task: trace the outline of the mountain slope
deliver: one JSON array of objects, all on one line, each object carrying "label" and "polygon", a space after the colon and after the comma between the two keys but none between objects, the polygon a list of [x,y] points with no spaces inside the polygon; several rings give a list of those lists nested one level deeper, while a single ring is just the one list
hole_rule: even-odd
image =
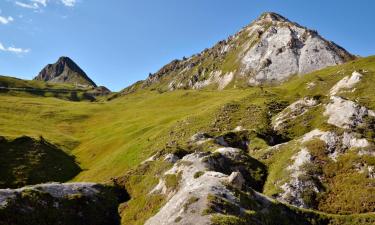
[{"label": "mountain slope", "polygon": [[223,89],[227,87],[245,87],[251,85],[270,84],[279,83],[296,74],[305,74],[326,67],[340,64],[356,58],[344,49],[332,42],[325,40],[317,32],[301,26],[275,13],[264,13],[259,18],[236,34],[219,43],[213,47],[191,57],[172,61],[157,72],[149,76],[145,81],[139,82],[122,91],[128,93],[140,88],[154,88],[162,91],[180,89],[198,89],[210,87],[216,89]]},{"label": "mountain slope", "polygon": [[[227,202],[225,197],[202,197],[198,200],[189,195],[181,204],[182,209],[195,209],[203,201],[210,202],[207,218],[211,218],[213,224],[225,224],[220,222],[231,221],[235,224],[271,222],[284,220],[287,225],[301,218],[307,224],[373,224],[374,216],[371,209],[372,199],[370,195],[362,194],[362,189],[371,192],[374,180],[369,176],[368,170],[373,164],[373,149],[366,147],[341,149],[344,133],[350,131],[360,136],[351,136],[348,143],[353,143],[352,139],[365,139],[372,146],[371,121],[363,117],[355,128],[341,128],[328,123],[329,115],[324,113],[331,100],[331,93],[373,111],[375,110],[375,91],[372,85],[375,81],[375,57],[368,57],[300,76],[296,76],[278,86],[251,87],[246,89],[233,89],[220,91],[204,90],[179,90],[165,93],[143,90],[106,102],[97,103],[64,101],[53,98],[0,96],[0,131],[2,135],[18,137],[24,134],[36,137],[40,136],[74,155],[83,170],[74,180],[104,182],[114,178],[130,192],[131,200],[121,206],[122,224],[143,224],[158,213],[169,201],[173,193],[180,190],[180,175],[167,172],[174,167],[192,165],[181,157],[198,152],[209,155],[220,162],[221,158],[215,151],[225,145],[241,149],[266,167],[268,177],[258,176],[265,183],[261,194],[268,198],[254,198],[251,189],[243,191],[227,190],[244,199],[239,206],[246,210],[246,214],[238,214],[237,208]],[[319,204],[308,206],[309,210],[291,206],[302,192],[295,192],[291,199],[283,197],[282,184],[293,185],[295,180],[289,178],[295,171],[288,169],[300,151],[305,146],[312,158],[308,157],[307,166],[317,162],[318,173],[296,179],[306,178],[306,185],[321,175],[328,188],[319,192],[323,198],[311,192],[304,193],[305,200],[317,199]],[[309,143],[298,144],[301,137],[317,129],[335,134],[340,141],[327,150],[316,135]],[[211,174],[219,174],[223,179],[230,176],[230,171],[218,171],[216,167],[190,175],[195,183]],[[167,185],[167,193],[150,193],[164,179]],[[319,104],[292,104],[306,98],[316,100]],[[351,84],[352,78],[354,70],[363,75],[359,81]],[[337,164],[329,158],[330,153],[339,152]],[[310,174],[311,167],[301,166],[301,173]],[[187,220],[182,215],[176,214],[174,219]],[[347,190],[356,195],[346,195]],[[285,144],[278,147],[272,147],[280,143]],[[246,221],[241,220],[241,215],[245,216]],[[240,160],[241,165],[248,160]],[[224,204],[225,208],[215,208]],[[346,173],[348,179],[342,179]],[[199,145],[191,140],[198,140]],[[334,199],[335,194],[340,197]]]},{"label": "mountain slope", "polygon": [[44,68],[42,70],[34,79],[35,80],[46,81],[54,83],[69,83],[74,84],[78,86],[85,86],[98,87],[75,62],[68,57],[60,57],[57,62],[53,64],[49,64]]}]

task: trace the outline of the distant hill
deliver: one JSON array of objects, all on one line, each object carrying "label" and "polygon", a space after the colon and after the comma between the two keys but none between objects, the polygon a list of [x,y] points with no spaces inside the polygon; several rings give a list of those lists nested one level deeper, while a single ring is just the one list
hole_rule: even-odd
[{"label": "distant hill", "polygon": [[92,87],[98,87],[87,75],[73,60],[68,57],[60,57],[57,62],[53,64],[49,64],[45,67],[42,70],[33,80],[46,81],[53,83],[69,83],[77,85],[75,86]]}]

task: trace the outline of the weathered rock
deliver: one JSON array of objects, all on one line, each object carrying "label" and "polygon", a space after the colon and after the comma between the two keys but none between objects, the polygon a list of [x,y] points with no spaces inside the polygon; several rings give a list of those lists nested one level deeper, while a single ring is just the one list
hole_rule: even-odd
[{"label": "weathered rock", "polygon": [[164,161],[171,163],[174,163],[178,161],[179,159],[179,157],[174,154],[169,154],[165,156]]},{"label": "weathered rock", "polygon": [[[239,168],[231,164],[225,164],[229,172],[230,176],[226,173],[216,170],[225,161],[224,158],[229,158],[233,160],[244,160],[244,154],[241,149],[227,148],[220,148],[214,154],[206,153],[193,153],[185,156],[181,160],[174,164],[173,168],[167,171],[161,179],[158,185],[154,188],[150,194],[163,194],[167,195],[168,201],[160,210],[157,214],[148,220],[145,224],[150,225],[172,224],[176,223],[183,224],[211,224],[211,216],[203,213],[209,206],[208,198],[219,198],[223,199],[236,207],[241,208],[241,203],[236,194],[225,185],[229,182],[235,188],[241,188],[246,187],[247,183],[241,173],[236,171]],[[169,187],[165,177],[174,176],[179,184]],[[257,169],[262,171],[262,168]],[[247,174],[251,174],[249,171]]]},{"label": "weathered rock", "polygon": [[199,133],[194,134],[190,139],[191,142],[197,144],[201,144],[211,139],[212,137],[206,133],[202,132],[197,132]]},{"label": "weathered rock", "polygon": [[302,148],[297,154],[292,157],[293,162],[294,163],[287,168],[290,172],[290,180],[282,185],[280,188],[284,191],[278,198],[280,200],[299,207],[306,208],[310,207],[306,203],[303,198],[303,194],[305,190],[311,190],[317,193],[319,192],[319,189],[314,182],[310,181],[312,180],[301,179],[301,176],[307,173],[303,170],[303,166],[307,163],[311,162],[312,158],[307,148]]},{"label": "weathered rock", "polygon": [[117,210],[119,203],[128,199],[127,193],[116,188],[99,184],[91,183],[69,183],[65,184],[55,183],[50,183],[15,189],[0,189],[0,225],[22,225],[26,224],[31,225],[49,224],[102,225],[109,225],[120,224],[120,218]]},{"label": "weathered rock", "polygon": [[324,115],[328,117],[328,123],[334,125],[338,127],[347,129],[354,128],[364,123],[364,117],[368,116],[375,117],[375,112],[366,108],[366,107],[361,106],[354,102],[337,96],[332,96],[331,101],[327,106],[326,104]]},{"label": "weathered rock", "polygon": [[246,182],[241,173],[239,172],[233,172],[228,178],[228,183],[234,187],[241,190],[244,186]]},{"label": "weathered rock", "polygon": [[355,70],[350,77],[348,76],[345,77],[341,80],[334,86],[332,87],[330,91],[330,95],[335,95],[341,91],[343,89],[350,89],[354,87],[361,79],[363,75],[357,72]]},{"label": "weathered rock", "polygon": [[273,126],[275,130],[279,130],[282,129],[283,125],[289,121],[291,121],[295,118],[302,115],[308,111],[311,108],[315,106],[319,103],[316,99],[310,98],[304,98],[302,99],[297,101],[293,103],[286,108],[276,116],[274,122],[273,121]]},{"label": "weathered rock", "polygon": [[370,144],[367,139],[363,138],[357,138],[358,134],[354,133],[345,132],[341,135],[339,135],[334,132],[328,131],[324,132],[316,129],[308,133],[303,136],[300,141],[303,143],[310,141],[317,138],[324,142],[326,145],[327,150],[326,151],[327,155],[333,160],[336,160],[338,156],[342,155],[347,150],[351,148],[365,148],[371,145]]}]

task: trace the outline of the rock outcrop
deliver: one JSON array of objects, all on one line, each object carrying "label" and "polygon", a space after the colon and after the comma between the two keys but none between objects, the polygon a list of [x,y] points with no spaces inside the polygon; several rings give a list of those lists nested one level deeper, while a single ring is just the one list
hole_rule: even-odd
[{"label": "rock outcrop", "polygon": [[44,68],[42,70],[33,80],[45,81],[55,83],[70,83],[75,85],[79,87],[98,87],[87,75],[73,60],[68,57],[60,57],[57,62],[53,64],[49,64]]},{"label": "rock outcrop", "polygon": [[[210,206],[210,198],[222,198],[240,209],[241,205],[240,199],[236,195],[227,185],[229,185],[240,190],[247,187],[252,187],[259,190],[259,183],[263,182],[255,177],[261,178],[266,173],[265,169],[260,163],[256,164],[255,160],[245,154],[242,149],[228,148],[221,148],[212,153],[194,153],[187,155],[174,164],[173,168],[165,172],[158,185],[152,190],[150,194],[163,194],[168,196],[168,201],[164,207],[153,217],[146,222],[147,225],[170,224],[178,223],[183,224],[211,224],[211,216],[205,212]],[[172,177],[177,181],[171,184]]]},{"label": "rock outcrop", "polygon": [[113,225],[120,224],[120,219],[117,208],[120,202],[127,200],[127,193],[121,191],[113,187],[92,183],[71,183],[67,184],[53,183],[48,184],[43,184],[16,189],[0,189],[0,225],[26,225],[54,224],[97,225]]},{"label": "rock outcrop", "polygon": [[360,105],[352,101],[336,96],[331,96],[331,102],[327,105],[325,110],[324,115],[328,116],[328,123],[336,126],[342,128],[350,129],[351,128],[355,128],[363,124],[365,117],[375,117],[375,112],[366,108],[366,107]]}]

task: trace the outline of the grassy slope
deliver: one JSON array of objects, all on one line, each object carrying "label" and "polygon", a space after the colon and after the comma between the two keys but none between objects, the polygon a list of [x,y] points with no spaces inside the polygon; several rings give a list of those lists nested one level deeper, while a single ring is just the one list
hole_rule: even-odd
[{"label": "grassy slope", "polygon": [[[162,150],[171,139],[185,139],[198,131],[214,127],[212,123],[224,104],[236,102],[241,106],[246,105],[252,109],[256,106],[260,106],[259,111],[252,112],[245,117],[249,118],[256,114],[254,126],[260,126],[268,120],[262,120],[262,108],[270,97],[290,103],[304,96],[325,95],[331,86],[346,75],[350,75],[355,69],[366,69],[370,75],[375,73],[375,57],[369,57],[337,67],[333,67],[307,75],[301,78],[295,77],[285,84],[278,87],[252,88],[244,90],[206,91],[178,91],[160,94],[156,92],[138,92],[104,103],[72,102],[51,98],[43,98],[39,97],[27,98],[19,96],[0,95],[0,135],[16,137],[22,135],[37,136],[41,135],[49,141],[74,154],[84,170],[73,180],[80,181],[106,181],[112,177],[121,175],[133,168],[157,151]],[[160,165],[146,176],[137,176],[133,184],[145,190],[133,190],[133,196],[140,197],[130,202],[127,210],[134,213],[128,213],[127,218],[131,218],[139,224],[152,214],[148,211],[155,211],[161,205],[162,200],[143,214],[139,214],[140,206],[147,206],[148,202],[143,195],[158,181],[155,177],[165,165]],[[375,76],[365,76],[365,82],[361,82],[358,93],[348,94],[349,98],[356,98],[360,95],[359,101],[370,108],[375,109],[375,91],[371,86],[375,81]],[[226,120],[225,116],[218,121],[224,121],[232,127],[240,125],[236,123],[252,124],[250,119],[241,122],[239,118],[246,114],[230,113],[237,118]],[[319,115],[311,126],[303,129],[293,127],[292,137],[298,136],[321,124]],[[315,88],[308,90],[305,85],[312,81],[317,82]],[[281,167],[275,164],[269,166],[276,172]],[[259,146],[266,146],[263,142],[259,141]]]},{"label": "grassy slope", "polygon": [[[77,87],[71,84],[63,83],[49,83],[40,81],[32,80],[24,80],[7,76],[0,76],[0,95],[14,96],[29,97],[39,96],[46,97],[54,97],[67,100],[78,101],[87,100],[91,101],[95,99],[87,93],[90,92],[90,88],[86,89]],[[9,89],[3,89],[7,87]]]}]

